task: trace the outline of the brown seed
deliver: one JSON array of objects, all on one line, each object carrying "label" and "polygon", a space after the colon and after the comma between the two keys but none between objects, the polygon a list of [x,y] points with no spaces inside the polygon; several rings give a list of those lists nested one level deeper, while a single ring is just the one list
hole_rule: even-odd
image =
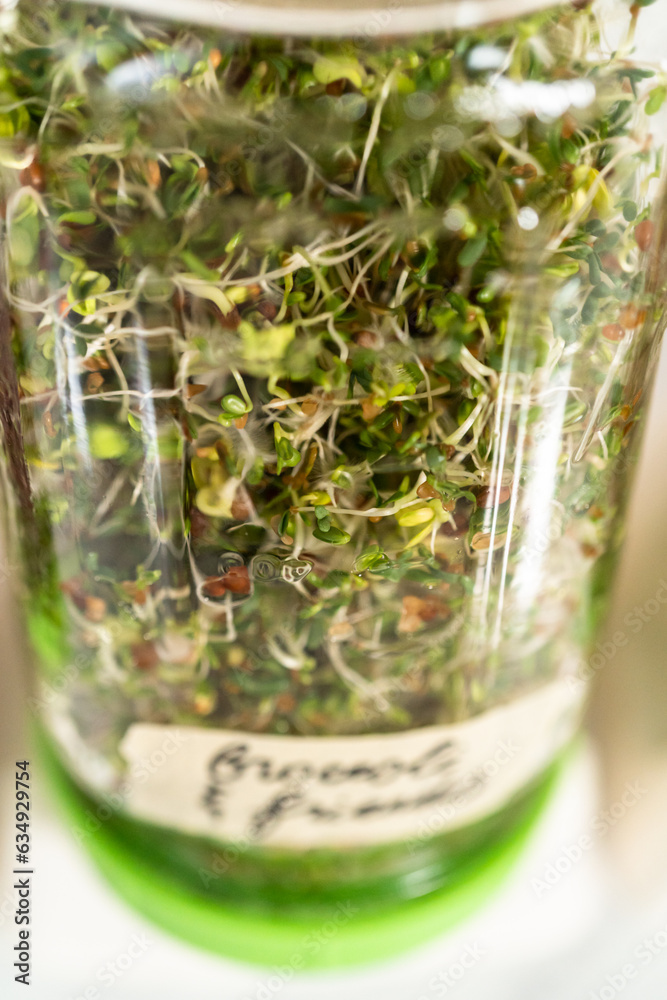
[{"label": "brown seed", "polygon": [[570,115],[566,113],[563,117],[561,132],[562,138],[568,140],[577,130],[578,126],[576,120]]},{"label": "brown seed", "polygon": [[208,59],[209,65],[214,69],[218,68],[222,61],[222,55],[219,49],[215,48],[209,52]]},{"label": "brown seed", "polygon": [[21,170],[19,174],[19,180],[21,184],[32,187],[38,191],[43,191],[45,184],[44,171],[38,161],[33,159],[29,166]]},{"label": "brown seed", "polygon": [[382,516],[370,516],[369,518],[369,522],[372,523],[378,523],[382,520]]},{"label": "brown seed", "polygon": [[207,597],[215,598],[224,596],[226,589],[222,577],[209,577],[205,582],[202,589]]},{"label": "brown seed", "polygon": [[161,180],[161,173],[159,163],[155,160],[147,160],[145,167],[145,171],[149,187],[154,190],[160,186]]},{"label": "brown seed", "polygon": [[372,331],[367,330],[363,330],[355,334],[353,338],[356,344],[362,347],[373,349],[378,345],[379,339],[378,335]]},{"label": "brown seed", "polygon": [[153,643],[149,641],[141,641],[131,645],[132,656],[135,664],[138,669],[143,670],[151,669],[157,666],[160,658]]},{"label": "brown seed", "polygon": [[392,427],[396,434],[401,434],[403,427],[402,421],[399,415],[397,413],[393,418],[392,423]]},{"label": "brown seed", "polygon": [[106,602],[100,598],[92,596],[85,596],[85,617],[89,620],[95,622],[100,622],[104,620],[106,614],[107,608]]},{"label": "brown seed", "polygon": [[487,551],[492,548],[495,550],[504,546],[507,539],[507,533],[497,534],[478,532],[473,537],[470,544],[472,549],[476,551]]},{"label": "brown seed", "polygon": [[224,315],[216,311],[218,323],[225,329],[236,330],[241,322],[241,316],[237,307],[235,306],[231,311]]},{"label": "brown seed", "polygon": [[88,393],[96,393],[101,388],[104,383],[104,377],[98,372],[94,372],[89,374],[86,381],[86,389]]},{"label": "brown seed", "polygon": [[650,220],[645,219],[636,226],[634,232],[636,242],[641,251],[647,251],[650,247],[652,243],[654,235],[654,224]]},{"label": "brown seed", "polygon": [[252,514],[252,504],[249,496],[245,488],[241,486],[237,490],[231,505],[231,513],[233,518],[239,520],[247,520]]},{"label": "brown seed", "polygon": [[373,421],[382,411],[382,407],[377,406],[374,402],[372,397],[369,396],[361,401],[361,406],[363,419],[367,422]]},{"label": "brown seed", "polygon": [[431,621],[437,618],[447,617],[449,613],[449,606],[440,600],[426,599],[413,595],[407,595],[402,598],[402,612],[397,631],[404,632],[416,631],[423,622]]},{"label": "brown seed", "polygon": [[423,602],[422,598],[412,595],[407,595],[403,597],[402,602],[403,610],[410,614],[417,614]]},{"label": "brown seed", "polygon": [[437,601],[425,601],[419,613],[419,617],[424,621],[429,621],[442,616],[442,612],[441,607]]},{"label": "brown seed", "polygon": [[511,497],[511,487],[501,485],[499,489],[496,487],[483,487],[477,494],[477,504],[478,508],[489,508],[506,502]]},{"label": "brown seed", "polygon": [[459,537],[465,534],[468,530],[469,518],[468,508],[461,506],[453,512],[454,525],[447,523],[442,526],[441,533],[448,537]]},{"label": "brown seed", "polygon": [[627,304],[621,311],[619,317],[619,321],[622,326],[627,329],[633,329],[641,325],[644,321],[646,317],[646,312],[639,309],[635,304]]},{"label": "brown seed", "polygon": [[205,391],[208,387],[205,384],[189,383],[185,387],[185,392],[186,398],[190,399],[199,394]]},{"label": "brown seed", "polygon": [[276,305],[270,301],[264,301],[257,304],[256,308],[265,319],[272,321],[277,314],[278,310]]},{"label": "brown seed", "polygon": [[234,566],[224,575],[223,579],[224,587],[229,591],[236,594],[249,594],[251,587],[248,570],[246,566]]},{"label": "brown seed", "polygon": [[146,604],[146,590],[137,586],[136,582],[132,581],[122,581],[121,586],[124,591],[131,600],[140,605]]},{"label": "brown seed", "polygon": [[326,83],[325,90],[326,94],[334,97],[341,96],[345,90],[347,82],[344,78],[342,78]]},{"label": "brown seed", "polygon": [[94,373],[100,370],[107,370],[110,368],[110,364],[106,358],[97,356],[90,356],[82,359],[81,363],[83,368]]},{"label": "brown seed", "polygon": [[616,342],[622,340],[624,335],[624,330],[620,323],[613,323],[607,324],[602,328],[602,336],[609,341]]},{"label": "brown seed", "polygon": [[632,413],[632,409],[628,404],[622,406],[619,412],[619,417],[620,415],[621,420],[626,421],[629,419]]},{"label": "brown seed", "polygon": [[397,631],[404,633],[411,633],[416,631],[423,626],[423,621],[418,615],[402,614],[397,627]]},{"label": "brown seed", "polygon": [[248,413],[246,413],[234,419],[234,425],[237,429],[241,430],[246,426],[248,419]]},{"label": "brown seed", "polygon": [[417,489],[416,492],[419,497],[426,500],[438,498],[440,494],[433,486],[427,482],[423,482]]},{"label": "brown seed", "polygon": [[317,412],[319,405],[317,400],[313,397],[309,397],[301,403],[301,409],[305,416],[313,416]]},{"label": "brown seed", "polygon": [[184,290],[181,288],[176,288],[173,295],[172,300],[175,309],[180,313],[182,313],[185,307],[186,301],[186,296]]},{"label": "brown seed", "polygon": [[510,169],[511,176],[519,177],[525,179],[532,179],[537,176],[537,171],[534,165],[530,163],[526,163],[524,164],[516,165]]},{"label": "brown seed", "polygon": [[209,174],[208,170],[204,165],[198,169],[194,178],[201,184],[208,182]]}]

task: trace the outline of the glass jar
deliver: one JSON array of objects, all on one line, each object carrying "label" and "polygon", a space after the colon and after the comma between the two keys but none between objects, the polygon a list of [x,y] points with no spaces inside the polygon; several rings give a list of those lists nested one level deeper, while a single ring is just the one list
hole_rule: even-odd
[{"label": "glass jar", "polygon": [[[513,856],[576,730],[617,554],[647,388],[664,323],[664,210],[658,125],[667,88],[664,73],[632,62],[632,37],[641,5],[393,3],[377,8],[132,0],[116,5],[25,0],[2,14],[0,149],[5,235],[0,392],[10,533],[21,546],[26,618],[36,661],[35,706],[75,816],[74,831],[134,900],[180,933],[248,957],[271,947],[221,939],[216,914],[232,914],[226,928],[278,914],[273,934],[351,908],[359,915],[337,938],[362,941],[360,955],[376,953],[359,929],[397,912],[395,945],[419,939],[419,914],[436,898],[448,904]],[[312,961],[328,961],[336,950],[326,943]]]}]

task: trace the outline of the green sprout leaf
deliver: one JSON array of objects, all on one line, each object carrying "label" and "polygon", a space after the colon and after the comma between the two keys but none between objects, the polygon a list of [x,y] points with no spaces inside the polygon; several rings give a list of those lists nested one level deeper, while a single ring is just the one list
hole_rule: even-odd
[{"label": "green sprout leaf", "polygon": [[234,394],[229,394],[222,398],[222,408],[228,413],[234,416],[241,416],[247,412],[247,404],[238,396]]},{"label": "green sprout leaf", "polygon": [[329,84],[341,79],[347,79],[356,87],[360,89],[363,85],[366,75],[364,68],[357,59],[335,56],[329,57],[321,56],[316,61],[313,67],[313,74],[318,82],[322,84]]},{"label": "green sprout leaf", "polygon": [[351,541],[351,535],[347,532],[332,524],[325,532],[319,527],[314,529],[313,536],[319,540],[334,545],[344,545]]},{"label": "green sprout leaf", "polygon": [[651,90],[646,103],[645,110],[647,115],[654,115],[660,110],[667,96],[667,86],[661,85]]},{"label": "green sprout leaf", "polygon": [[105,423],[98,423],[91,426],[89,443],[92,457],[102,460],[118,459],[128,451],[128,441],[119,428],[111,424]]}]

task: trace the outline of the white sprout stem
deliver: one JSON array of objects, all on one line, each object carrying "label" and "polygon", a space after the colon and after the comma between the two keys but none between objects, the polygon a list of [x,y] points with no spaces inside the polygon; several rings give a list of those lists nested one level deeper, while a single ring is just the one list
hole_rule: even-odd
[{"label": "white sprout stem", "polygon": [[405,267],[403,270],[397,283],[396,290],[391,303],[391,307],[395,308],[401,304],[401,300],[406,283],[410,273],[409,268]]},{"label": "white sprout stem", "polygon": [[321,172],[317,169],[316,165],[312,159],[308,154],[292,141],[287,138],[286,143],[302,158],[309,168],[321,183],[332,193],[351,202],[355,202],[359,199],[348,190],[338,185],[327,180]]},{"label": "white sprout stem", "polygon": [[[451,393],[451,386],[448,384],[429,391],[407,395],[399,395],[391,397],[391,402],[396,402],[419,399],[428,399],[435,396]],[[266,410],[282,409],[293,404],[298,404],[312,397],[313,393],[296,397],[291,397],[265,403],[262,408]],[[351,399],[343,398],[323,399],[321,404],[334,408],[346,406],[360,406],[362,402],[362,397],[355,397]]]},{"label": "white sprout stem", "polygon": [[363,187],[367,167],[374,144],[378,134],[382,113],[397,72],[393,69],[386,78],[375,106],[361,162],[354,186],[354,195],[359,197]]},{"label": "white sprout stem", "polygon": [[108,490],[94,514],[89,529],[91,534],[97,534],[96,530],[102,523],[105,515],[115,500],[122,487],[127,479],[127,474],[125,469],[117,474]]},{"label": "white sprout stem", "polygon": [[[306,248],[310,254],[317,254],[326,253],[362,239],[368,234],[381,231],[383,227],[376,219],[365,226],[352,232],[341,238],[322,245],[315,241]],[[322,232],[320,239],[325,235]]]},{"label": "white sprout stem", "polygon": [[323,256],[323,251],[311,250],[308,248],[295,248],[297,254],[306,259],[309,264],[314,263],[324,266],[331,266],[340,264],[357,257],[360,251],[371,245],[376,240],[379,235],[386,234],[386,228],[382,227],[373,232],[361,243],[352,247],[344,253],[334,256]]},{"label": "white sprout stem", "polygon": [[449,435],[445,440],[445,444],[457,444],[461,439],[474,424],[483,407],[484,399],[480,398],[476,405],[464,422],[458,427],[456,431]]},{"label": "white sprout stem", "polygon": [[[107,392],[93,393],[83,398],[88,399],[102,400],[115,399],[122,397],[131,397],[143,400],[161,398],[165,399],[178,397],[180,393],[176,390],[162,390],[154,389],[147,392],[128,388],[127,389],[111,390]],[[36,401],[37,397],[25,402]]]},{"label": "white sprout stem", "polygon": [[619,343],[618,348],[610,365],[605,379],[597,394],[585,432],[573,458],[573,464],[578,463],[583,457],[595,433],[598,418],[615,378],[617,372],[626,356],[632,341],[632,331],[627,331],[623,340]]},{"label": "white sprout stem", "polygon": [[380,709],[386,710],[389,706],[376,685],[369,682],[354,670],[344,661],[340,650],[334,643],[328,642],[326,648],[328,657],[337,674],[351,687],[368,698],[374,700]]},{"label": "white sprout stem", "polygon": [[[381,508],[367,508],[362,510],[349,508],[335,507],[336,513],[352,516],[365,517],[382,517],[391,516],[409,507],[425,503],[421,498],[417,497],[404,503]],[[315,510],[315,506],[300,506],[296,507],[296,511],[307,512],[311,512]],[[418,482],[422,482],[425,478],[423,471]]]},{"label": "white sprout stem", "polygon": [[123,421],[127,420],[127,416],[129,412],[129,387],[125,375],[113,350],[109,342],[106,343],[105,352],[111,366],[114,370],[122,387],[121,391],[122,397],[121,409],[119,416]]}]

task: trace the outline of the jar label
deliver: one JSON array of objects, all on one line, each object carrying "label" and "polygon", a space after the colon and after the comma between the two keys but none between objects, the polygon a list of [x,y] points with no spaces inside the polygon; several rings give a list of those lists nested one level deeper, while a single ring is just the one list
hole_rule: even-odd
[{"label": "jar label", "polygon": [[126,809],[132,816],[188,833],[216,838],[247,848],[254,844],[288,848],[353,847],[400,840],[418,840],[471,823],[498,809],[548,765],[574,734],[582,702],[581,688],[563,679],[465,722],[382,735],[303,737],[255,734],[247,732],[141,723],[130,726],[120,747],[128,765],[123,796]]}]

